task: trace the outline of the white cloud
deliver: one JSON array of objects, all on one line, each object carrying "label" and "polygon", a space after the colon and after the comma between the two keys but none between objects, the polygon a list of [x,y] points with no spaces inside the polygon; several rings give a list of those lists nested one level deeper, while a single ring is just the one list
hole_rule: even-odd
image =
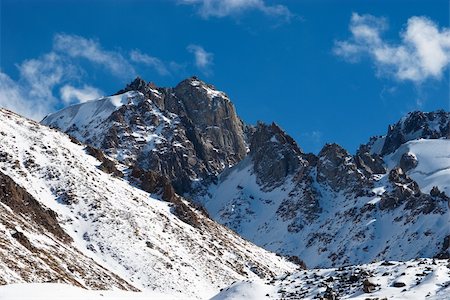
[{"label": "white cloud", "polygon": [[26,89],[25,89],[19,84],[15,81],[11,79],[8,75],[0,71],[0,107],[6,108],[13,111],[17,113],[36,120],[40,120],[49,110],[52,100],[45,101],[41,98],[30,97]]},{"label": "white cloud", "polygon": [[376,17],[369,15],[361,15],[354,13],[351,18],[350,29],[352,35],[347,41],[336,41],[333,53],[346,59],[351,62],[356,62],[360,60],[363,55],[368,55],[376,64],[379,74],[383,75],[388,74],[399,80],[409,80],[419,83],[431,78],[440,79],[450,63],[450,30],[447,28],[439,28],[437,24],[425,17],[411,17],[408,21],[404,31],[400,32],[400,42],[396,44],[390,43],[382,39],[382,34],[388,27],[385,19]]},{"label": "white cloud", "polygon": [[79,70],[72,64],[59,55],[53,52],[50,52],[40,57],[26,60],[20,64],[16,65],[19,71],[19,79],[16,81],[9,77],[7,74],[0,72],[0,106],[7,108],[32,119],[39,120],[49,112],[59,100],[53,94],[53,88],[62,82],[70,80],[75,80],[79,78]]},{"label": "white cloud", "polygon": [[148,66],[152,67],[161,75],[169,75],[170,73],[163,62],[159,59],[155,57],[142,53],[138,50],[132,50],[130,54],[130,60],[136,63],[141,63]]},{"label": "white cloud", "polygon": [[180,3],[195,5],[198,7],[198,12],[202,17],[206,19],[210,17],[222,17],[238,15],[250,10],[257,10],[267,15],[281,17],[289,20],[293,15],[287,7],[283,5],[268,5],[262,0],[181,0]]},{"label": "white cloud", "polygon": [[39,58],[26,60],[17,66],[19,70],[22,82],[29,86],[29,93],[30,97],[43,98],[52,99],[52,90],[55,85],[66,79],[73,79],[77,77],[77,68],[65,60],[60,56],[51,51]]},{"label": "white cloud", "polygon": [[61,34],[57,34],[54,38],[54,42],[53,46],[55,50],[74,58],[83,58],[93,63],[98,64],[104,67],[115,75],[121,77],[135,76],[135,72],[133,67],[119,52],[104,50],[98,42],[94,40],[75,35]]},{"label": "white cloud", "polygon": [[102,91],[96,88],[91,86],[85,85],[81,88],[77,88],[71,85],[67,84],[60,88],[61,99],[62,99],[64,103],[68,104],[75,103],[80,103],[99,98],[103,93]]},{"label": "white cloud", "polygon": [[200,70],[206,75],[210,74],[211,72],[211,68],[213,64],[213,54],[208,52],[202,47],[198,45],[190,44],[187,48],[188,51],[194,55],[194,59],[196,67]]},{"label": "white cloud", "polygon": [[[176,73],[183,66],[172,62],[168,64],[168,68],[157,58],[144,54],[138,50],[131,51],[130,58],[125,58],[117,51],[104,50],[99,42],[76,35],[58,34],[54,37],[51,51],[39,57],[28,59],[16,65],[19,72],[18,78],[14,79],[0,70],[0,105],[32,119],[39,120],[47,114],[53,111],[62,104],[67,105],[97,98],[104,93],[100,90],[85,83],[88,72],[81,67],[80,60],[86,60],[92,66],[100,66],[113,75],[119,78],[131,79],[136,73],[132,64],[138,63],[147,65],[156,69],[160,75],[169,74],[169,69]],[[195,48],[196,65],[204,72],[208,72],[212,61],[212,55],[201,48]]]}]

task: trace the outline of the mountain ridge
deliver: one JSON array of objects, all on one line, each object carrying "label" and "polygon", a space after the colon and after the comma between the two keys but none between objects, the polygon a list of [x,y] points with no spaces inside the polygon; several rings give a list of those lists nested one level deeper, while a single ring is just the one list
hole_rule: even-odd
[{"label": "mountain ridge", "polygon": [[[232,114],[235,119],[230,129],[247,149],[236,157],[232,147],[225,147],[221,155],[213,155],[205,150],[209,142],[214,148],[226,133],[221,131],[211,140],[208,126],[221,126],[214,118],[218,117],[214,103],[231,103],[226,94],[203,82],[195,76],[182,81],[174,88],[159,88],[139,78],[119,92],[132,93],[148,94],[147,100],[162,109],[176,114],[176,118],[186,117],[195,120],[196,110],[201,111],[201,116],[209,115],[216,116],[203,119],[192,131],[192,135],[182,137],[192,142],[191,152],[182,152],[183,156],[193,160],[214,160],[215,167],[184,182],[182,193],[194,202],[203,206],[211,217],[261,246],[284,255],[294,255],[304,259],[308,266],[327,267],[351,263],[367,263],[375,259],[411,259],[421,255],[432,256],[438,255],[446,237],[450,235],[449,230],[440,230],[434,225],[448,219],[448,201],[446,183],[450,177],[444,174],[436,187],[422,185],[425,179],[419,178],[414,154],[404,153],[403,146],[423,138],[428,138],[418,148],[425,148],[434,139],[442,139],[440,146],[446,148],[450,114],[443,111],[426,113],[420,112],[411,112],[394,125],[389,126],[386,136],[371,138],[367,144],[362,144],[354,156],[337,144],[326,144],[318,154],[304,153],[296,142],[275,123],[268,125],[260,122],[254,126],[243,124],[233,109]],[[403,243],[408,243],[418,235],[410,226],[419,220],[425,222],[423,231],[432,230],[440,233],[425,235],[424,241],[435,244],[434,248],[426,247],[426,243],[410,252],[394,248]],[[390,232],[376,220],[397,225],[398,232]],[[160,172],[161,168],[137,161],[142,169]],[[151,99],[154,90],[167,95],[158,98],[159,103]],[[422,151],[426,160],[435,161],[432,153]],[[194,110],[185,108],[193,103],[203,103]],[[175,166],[182,169],[192,166],[177,162]],[[169,178],[173,181],[181,171],[177,169]],[[175,98],[168,92],[182,88]],[[165,143],[167,147],[178,149],[179,145]],[[404,224],[400,221],[406,211],[408,216]],[[159,138],[169,140],[168,133],[163,133]],[[153,156],[149,159],[160,163],[162,159]],[[58,123],[47,120],[47,124],[57,127]],[[383,246],[373,244],[380,238]],[[235,157],[231,164],[225,162],[231,157]],[[352,232],[350,228],[359,228],[357,232]],[[338,220],[334,226],[329,220]],[[175,182],[175,190],[180,191]]]}]

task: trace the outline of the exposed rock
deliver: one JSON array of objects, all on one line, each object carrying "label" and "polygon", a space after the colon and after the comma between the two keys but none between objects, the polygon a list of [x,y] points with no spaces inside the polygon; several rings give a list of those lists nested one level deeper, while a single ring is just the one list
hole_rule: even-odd
[{"label": "exposed rock", "polygon": [[[138,78],[119,91],[115,97],[121,98],[122,106],[115,108],[105,120],[99,123],[97,119],[97,111],[93,112],[92,119],[81,125],[73,123],[70,127],[71,118],[69,116],[69,125],[60,122],[60,118],[75,113],[68,108],[45,118],[42,122],[50,126],[60,128],[85,143],[102,150],[108,155],[130,166],[137,165],[140,169],[156,171],[169,178],[176,191],[182,194],[190,192],[192,182],[215,176],[226,168],[239,162],[247,153],[247,147],[243,123],[237,115],[233,105],[225,93],[218,91],[211,85],[204,83],[194,76],[181,82],[174,88],[159,88]],[[98,99],[98,114],[102,114],[105,107],[111,107],[109,98]]]},{"label": "exposed rock", "polygon": [[427,139],[450,138],[450,113],[440,110],[434,112],[423,112],[417,111],[409,113],[409,114],[394,125],[390,125],[382,148],[380,154],[384,156],[384,155],[392,153],[404,143],[408,141],[421,138]]},{"label": "exposed rock", "polygon": [[101,150],[100,150],[88,145],[87,147],[86,145],[86,152],[90,155],[94,157],[102,163],[99,167],[99,169],[105,172],[105,173],[112,174],[117,177],[123,177],[124,175],[122,172],[118,170],[115,163],[111,160],[106,157]]},{"label": "exposed rock", "polygon": [[371,293],[375,291],[377,286],[377,285],[371,282],[367,279],[366,278],[363,282],[363,292],[366,293]]},{"label": "exposed rock", "polygon": [[442,243],[442,247],[440,252],[436,256],[436,258],[443,259],[450,259],[450,235],[449,235],[445,237]]},{"label": "exposed rock", "polygon": [[404,153],[401,157],[399,165],[403,170],[404,172],[408,172],[409,170],[413,169],[418,165],[418,161],[416,156],[412,153]]},{"label": "exposed rock", "polygon": [[[43,230],[49,232],[62,241],[67,243],[72,241],[72,239],[60,226],[55,212],[49,209],[45,208],[25,190],[14,182],[10,177],[0,172],[0,201],[6,205],[16,213],[27,217],[28,218]],[[21,233],[17,233],[16,238],[21,241],[27,244]]]},{"label": "exposed rock", "polygon": [[132,182],[136,183],[141,189],[150,193],[160,195],[163,201],[172,202],[175,196],[175,192],[168,178],[153,171],[146,171],[136,166],[132,168],[130,175]]},{"label": "exposed rock", "polygon": [[24,233],[19,231],[17,231],[12,234],[12,237],[17,240],[20,244],[30,251],[34,252],[34,248]]},{"label": "exposed rock", "polygon": [[322,299],[330,300],[334,300],[338,299],[337,294],[331,287],[327,286],[326,289],[326,290],[323,295],[323,297]]},{"label": "exposed rock", "polygon": [[178,195],[177,195],[168,178],[153,171],[145,171],[135,166],[131,171],[130,176],[130,180],[139,186],[143,190],[160,196],[162,200],[173,203],[173,213],[186,223],[196,227],[200,226],[200,220],[195,212],[193,211],[194,209],[201,212],[207,217],[207,213],[201,208],[187,203]]},{"label": "exposed rock", "polygon": [[286,256],[287,259],[295,264],[299,266],[300,269],[307,269],[307,267],[304,261],[302,260],[297,256],[293,255],[294,256]]},{"label": "exposed rock", "polygon": [[352,156],[347,151],[337,144],[326,144],[319,154],[319,159],[317,165],[317,181],[328,185],[335,191],[352,191],[360,194],[367,185],[368,181],[361,171],[358,168]]},{"label": "exposed rock", "polygon": [[398,288],[400,288],[405,286],[407,285],[403,282],[395,281],[397,282],[394,282],[392,286]]},{"label": "exposed rock", "polygon": [[382,209],[393,209],[401,205],[405,204],[405,209],[410,210],[412,216],[420,214],[428,214],[436,210],[438,206],[437,201],[430,195],[422,193],[417,183],[413,180],[400,168],[393,168],[389,174],[389,180],[392,184],[392,191],[385,193],[381,196],[380,207]]},{"label": "exposed rock", "polygon": [[371,154],[369,150],[367,145],[361,145],[356,154],[354,158],[358,169],[362,171],[367,178],[374,174],[386,174],[386,169],[383,160],[381,156],[377,154]]},{"label": "exposed rock", "polygon": [[313,184],[313,179],[310,175],[306,176],[300,173],[303,178],[302,181],[297,183],[288,195],[281,203],[276,212],[277,214],[283,221],[292,221],[288,226],[288,232],[292,233],[301,231],[306,223],[311,222],[316,218],[321,211],[321,208],[319,204],[320,193],[316,189]]},{"label": "exposed rock", "polygon": [[[431,190],[430,191],[430,195],[435,198],[440,198],[442,200],[446,201],[450,201],[450,197],[447,196],[445,192],[441,192],[437,186],[433,186]],[[450,205],[450,202],[449,203]]]},{"label": "exposed rock", "polygon": [[258,182],[263,186],[265,190],[271,190],[284,183],[287,177],[295,174],[297,181],[301,181],[304,177],[309,164],[307,160],[303,158],[303,153],[292,138],[283,131],[279,126],[274,123],[267,125],[263,123],[258,123],[251,139],[250,148],[251,157],[254,164],[254,170],[257,176]]}]

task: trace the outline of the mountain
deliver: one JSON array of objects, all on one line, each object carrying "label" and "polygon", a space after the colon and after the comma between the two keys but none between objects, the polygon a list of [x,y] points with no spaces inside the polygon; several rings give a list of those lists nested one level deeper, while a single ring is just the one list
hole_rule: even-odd
[{"label": "mountain", "polygon": [[[299,257],[310,267],[334,267],[352,264],[363,264],[378,260],[408,260],[420,257],[448,257],[450,232],[450,200],[449,195],[450,177],[449,140],[445,138],[445,129],[430,136],[425,128],[439,128],[432,124],[448,124],[449,113],[438,112],[434,113],[411,113],[390,129],[385,137],[374,138],[352,155],[337,144],[326,144],[318,155],[306,154],[275,124],[269,125],[259,124],[251,140],[249,154],[244,160],[221,174],[215,183],[209,184],[193,197],[203,205],[212,217],[258,245],[275,252]],[[404,136],[405,142],[397,147],[391,146],[394,134]],[[421,125],[403,127],[397,124],[413,124],[419,114],[426,118],[419,118]],[[393,149],[389,154],[378,149]]]},{"label": "mountain", "polygon": [[218,174],[225,168],[238,162],[246,155],[247,147],[245,139],[243,122],[237,116],[233,105],[226,94],[217,90],[212,86],[201,81],[194,76],[181,82],[175,88],[158,88],[151,84],[147,84],[141,78],[137,78],[125,88],[113,96],[69,107],[46,117],[41,123],[61,130],[83,142],[103,150],[106,154],[128,165],[135,165],[143,169],[155,171],[169,178],[177,192],[182,193],[190,191],[193,182],[203,180]]},{"label": "mountain", "polygon": [[353,155],[337,144],[327,144],[317,155],[304,152],[294,140],[275,123],[269,124],[259,123],[254,126],[243,124],[226,94],[193,76],[181,82],[174,88],[159,88],[138,78],[115,95],[64,109],[45,118],[43,123],[64,131],[83,142],[99,148],[131,168],[160,174],[193,204],[202,206],[211,217],[257,245],[284,255],[295,256],[304,261],[308,267],[337,267],[350,264],[364,264],[379,260],[408,260],[420,257],[449,257],[450,221],[449,203],[450,163],[448,158],[450,114],[444,111],[430,112],[412,112],[388,128],[387,135],[372,138]]},{"label": "mountain", "polygon": [[[0,284],[32,282],[66,283],[83,288],[96,289],[150,290],[187,299],[207,298],[234,281],[243,279],[270,278],[277,274],[295,270],[297,266],[246,241],[233,232],[209,219],[203,211],[196,208],[174,192],[161,176],[122,164],[106,156],[100,151],[90,146],[86,146],[60,132],[19,116],[7,110],[0,109],[0,256]],[[97,108],[109,109],[115,100],[103,100]],[[138,188],[138,183],[155,192],[150,193]],[[140,173],[140,183],[132,174]],[[87,103],[90,109],[94,103]]]}]

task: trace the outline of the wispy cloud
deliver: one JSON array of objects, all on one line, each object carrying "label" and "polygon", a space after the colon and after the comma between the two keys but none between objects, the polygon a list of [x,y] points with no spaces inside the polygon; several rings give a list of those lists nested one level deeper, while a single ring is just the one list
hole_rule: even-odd
[{"label": "wispy cloud", "polygon": [[124,56],[121,51],[116,51],[103,48],[97,40],[89,39],[80,36],[61,33],[54,36],[50,51],[36,58],[27,59],[17,64],[19,75],[15,79],[0,70],[0,107],[5,107],[32,119],[39,120],[47,114],[64,105],[73,104],[95,99],[105,94],[100,89],[88,84],[89,76],[88,68],[99,68],[120,79],[131,80],[136,74],[135,68],[150,67],[162,76],[184,73],[187,66],[193,66],[206,75],[212,74],[213,54],[207,51],[201,46],[192,44],[185,49],[194,56],[194,63],[179,63],[172,61],[165,63],[158,58],[144,53],[138,49],[127,52]]},{"label": "wispy cloud", "polygon": [[192,44],[187,47],[188,51],[194,55],[194,62],[196,67],[206,75],[210,75],[212,71],[211,68],[213,64],[213,60],[214,56],[212,53],[206,51],[202,46]]},{"label": "wispy cloud", "polygon": [[115,75],[121,77],[127,77],[131,74],[135,74],[136,73],[133,67],[119,52],[104,50],[99,43],[100,42],[75,35],[63,34],[57,34],[54,38],[53,46],[55,51],[60,52],[73,58],[83,58],[91,62],[102,66]]},{"label": "wispy cloud", "polygon": [[19,71],[19,80],[14,80],[6,74],[0,71],[0,106],[7,108],[25,116],[38,120],[50,111],[54,105],[58,103],[58,99],[53,95],[53,89],[58,85],[66,81],[79,79],[79,69],[63,57],[54,52],[50,52],[40,57],[26,60],[16,66]]},{"label": "wispy cloud", "polygon": [[[54,36],[51,50],[42,56],[25,60],[16,65],[20,74],[16,80],[0,70],[0,107],[5,107],[25,116],[38,120],[61,105],[68,105],[98,98],[103,94],[101,90],[86,83],[88,72],[82,67],[81,60],[89,62],[84,66],[98,67],[103,69],[114,76],[121,79],[130,79],[136,76],[135,68],[143,65],[153,67],[161,76],[170,74],[169,69],[175,73],[182,66],[174,62],[168,63],[168,67],[159,59],[143,53],[138,49],[131,51],[129,57],[122,55],[120,51],[105,49],[97,40],[89,39],[76,35],[62,33]],[[205,51],[203,60],[200,53],[197,66],[203,70],[208,70],[212,57]]]},{"label": "wispy cloud", "polygon": [[387,20],[383,18],[378,18],[371,15],[360,15],[356,13],[352,15],[349,28],[352,35],[348,40],[342,41],[336,41],[334,49],[335,54],[344,58],[350,62],[356,63],[365,55],[370,57],[374,62],[378,71],[378,75],[388,75],[393,77],[398,80],[407,80],[420,83],[428,79],[440,79],[450,63],[450,30],[447,28],[440,28],[431,20],[425,17],[411,17],[406,24],[405,30],[400,33],[400,41],[396,44],[390,43],[383,39],[382,34],[388,27]]},{"label": "wispy cloud", "polygon": [[37,120],[43,116],[48,112],[48,103],[38,98],[36,102],[33,98],[30,98],[26,90],[21,87],[17,82],[10,78],[6,73],[0,72],[0,107],[6,108],[25,116]]},{"label": "wispy cloud", "polygon": [[251,10],[259,11],[267,15],[279,17],[289,20],[294,16],[287,7],[279,4],[271,5],[266,4],[264,0],[180,0],[179,3],[193,5],[197,7],[199,15],[204,18],[207,19],[211,17],[216,17],[220,18],[230,16],[235,16]]},{"label": "wispy cloud", "polygon": [[161,75],[169,75],[170,73],[166,66],[165,65],[161,60],[157,58],[143,53],[138,50],[134,50],[130,52],[130,57],[131,61],[149,66],[153,68]]},{"label": "wispy cloud", "polygon": [[102,91],[94,87],[88,85],[84,85],[80,88],[77,88],[69,84],[67,84],[60,88],[60,93],[62,101],[66,104],[77,103],[82,103],[87,101],[96,99],[103,95]]}]

